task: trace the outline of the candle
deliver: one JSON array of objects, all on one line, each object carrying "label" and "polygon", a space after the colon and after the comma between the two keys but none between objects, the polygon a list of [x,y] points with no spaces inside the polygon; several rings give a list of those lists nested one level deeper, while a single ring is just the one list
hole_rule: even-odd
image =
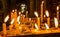
[{"label": "candle", "polygon": [[39,19],[38,14],[39,13],[35,12],[34,13],[37,18],[38,29],[39,27],[40,29],[40,17]]},{"label": "candle", "polygon": [[11,21],[14,17],[14,10],[12,10],[11,15]]},{"label": "candle", "polygon": [[41,22],[43,22],[43,7],[44,1],[42,1],[41,6]]},{"label": "candle", "polygon": [[47,22],[47,23],[50,28],[50,19],[48,11],[46,10]]},{"label": "candle", "polygon": [[10,34],[13,34],[13,29],[12,31],[13,24],[15,20],[16,19],[11,19],[13,20],[9,23],[12,25],[9,25]]},{"label": "candle", "polygon": [[57,6],[57,18],[59,21],[59,6]]},{"label": "candle", "polygon": [[8,21],[9,17],[8,15],[4,20],[3,27],[3,34],[7,34],[6,27],[6,22]]},{"label": "candle", "polygon": [[14,20],[15,18],[14,25],[16,29],[17,21],[17,9],[15,9],[14,16]]},{"label": "candle", "polygon": [[58,28],[58,19],[56,18],[54,18],[55,28]]},{"label": "candle", "polygon": [[28,11],[26,11],[26,18],[28,18]]}]

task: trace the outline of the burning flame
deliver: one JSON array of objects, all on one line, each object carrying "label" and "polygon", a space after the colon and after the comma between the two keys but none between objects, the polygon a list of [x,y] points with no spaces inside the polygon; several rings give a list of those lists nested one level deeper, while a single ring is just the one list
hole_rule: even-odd
[{"label": "burning flame", "polygon": [[35,28],[38,29],[39,29],[36,23],[35,24]]},{"label": "burning flame", "polygon": [[19,16],[21,13],[22,12],[19,12]]},{"label": "burning flame", "polygon": [[13,24],[15,20],[16,19],[13,19],[10,24]]},{"label": "burning flame", "polygon": [[59,10],[59,6],[57,6],[57,10]]},{"label": "burning flame", "polygon": [[47,9],[46,12],[46,16],[49,17],[49,14]]},{"label": "burning flame", "polygon": [[44,2],[45,1],[42,1],[42,5]]},{"label": "burning flame", "polygon": [[54,18],[55,27],[57,28],[58,26],[58,19],[56,18]]},{"label": "burning flame", "polygon": [[17,22],[19,22],[20,18],[20,16],[17,17]]},{"label": "burning flame", "polygon": [[36,12],[34,12],[35,16],[38,17],[38,13]]},{"label": "burning flame", "polygon": [[44,14],[44,19],[46,17]]},{"label": "burning flame", "polygon": [[45,23],[46,29],[49,29],[49,27],[47,23]]},{"label": "burning flame", "polygon": [[14,12],[14,10],[11,11]]},{"label": "burning flame", "polygon": [[9,16],[6,16],[5,20],[4,18],[4,22],[7,22],[9,18]]}]

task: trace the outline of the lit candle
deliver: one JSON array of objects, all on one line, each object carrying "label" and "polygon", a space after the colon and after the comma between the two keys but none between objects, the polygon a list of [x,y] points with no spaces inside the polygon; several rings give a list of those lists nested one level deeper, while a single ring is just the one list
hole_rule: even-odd
[{"label": "lit candle", "polygon": [[28,11],[26,11],[26,18],[28,18]]},{"label": "lit candle", "polygon": [[48,11],[46,10],[47,22],[47,23],[50,28],[50,19]]},{"label": "lit candle", "polygon": [[38,29],[39,27],[40,29],[40,17],[39,19],[38,14],[39,13],[35,12],[34,13],[37,18]]},{"label": "lit candle", "polygon": [[16,29],[16,34],[20,34],[19,29],[20,20],[20,16],[17,17]]},{"label": "lit candle", "polygon": [[54,18],[55,28],[58,28],[58,19],[56,18]]},{"label": "lit candle", "polygon": [[44,1],[42,1],[41,6],[41,22],[43,22],[43,7]]},{"label": "lit candle", "polygon": [[14,25],[16,29],[17,21],[17,9],[15,9],[14,16],[14,20],[15,18]]},{"label": "lit candle", "polygon": [[7,34],[6,27],[6,22],[8,21],[9,17],[8,15],[4,20],[3,27],[3,34]]},{"label": "lit candle", "polygon": [[47,23],[45,23],[46,29],[49,29],[49,27]]},{"label": "lit candle", "polygon": [[57,6],[57,18],[59,21],[59,6]]},{"label": "lit candle", "polygon": [[11,21],[14,17],[14,10],[12,10],[11,15]]},{"label": "lit candle", "polygon": [[11,19],[13,20],[9,23],[12,25],[9,25],[10,34],[14,34],[12,33],[13,29],[12,31],[13,24],[15,19]]}]

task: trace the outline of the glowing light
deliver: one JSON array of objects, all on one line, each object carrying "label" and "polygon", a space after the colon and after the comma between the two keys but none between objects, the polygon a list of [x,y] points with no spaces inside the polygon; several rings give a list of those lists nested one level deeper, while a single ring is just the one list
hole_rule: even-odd
[{"label": "glowing light", "polygon": [[42,1],[42,5],[44,2],[45,1]]},{"label": "glowing light", "polygon": [[13,24],[15,20],[16,19],[13,19],[10,24]]},{"label": "glowing light", "polygon": [[35,24],[35,28],[38,29],[39,29],[36,23]]},{"label": "glowing light", "polygon": [[20,16],[17,17],[17,22],[19,22],[20,18]]},{"label": "glowing light", "polygon": [[14,12],[14,10],[11,11]]},{"label": "glowing light", "polygon": [[58,26],[58,22],[57,18],[54,18],[55,27],[57,28]]},{"label": "glowing light", "polygon": [[5,20],[4,18],[4,22],[7,22],[9,18],[9,16],[6,16]]},{"label": "glowing light", "polygon": [[45,23],[46,29],[49,29],[49,27],[47,23]]},{"label": "glowing light", "polygon": [[35,16],[38,17],[38,13],[36,12],[34,12]]},{"label": "glowing light", "polygon": [[57,10],[59,10],[59,6],[57,6]]},{"label": "glowing light", "polygon": [[49,17],[49,13],[46,9],[46,16]]}]

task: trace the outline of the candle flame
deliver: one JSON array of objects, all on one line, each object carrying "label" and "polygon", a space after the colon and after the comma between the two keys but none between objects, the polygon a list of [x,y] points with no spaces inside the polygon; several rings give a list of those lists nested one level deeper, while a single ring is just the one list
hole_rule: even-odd
[{"label": "candle flame", "polygon": [[57,10],[59,10],[59,6],[57,6]]},{"label": "candle flame", "polygon": [[14,10],[11,11],[14,12]]},{"label": "candle flame", "polygon": [[35,28],[38,29],[39,29],[36,23],[35,24]]},{"label": "candle flame", "polygon": [[21,13],[22,12],[19,12],[19,16]]},{"label": "candle flame", "polygon": [[46,17],[44,14],[44,19]]},{"label": "candle flame", "polygon": [[42,1],[42,5],[44,2],[45,1]]},{"label": "candle flame", "polygon": [[47,9],[46,12],[46,16],[49,17],[49,13]]},{"label": "candle flame", "polygon": [[17,17],[17,22],[19,22],[20,18],[20,16]]},{"label": "candle flame", "polygon": [[13,19],[10,24],[13,24],[15,20],[16,19]]},{"label": "candle flame", "polygon": [[49,29],[49,27],[47,23],[45,23],[46,29]]},{"label": "candle flame", "polygon": [[55,27],[57,28],[58,26],[58,19],[56,18],[54,18]]},{"label": "candle flame", "polygon": [[34,12],[35,16],[38,17],[38,13],[36,12]]},{"label": "candle flame", "polygon": [[4,18],[4,22],[7,22],[9,18],[9,16],[6,16],[5,20]]}]

